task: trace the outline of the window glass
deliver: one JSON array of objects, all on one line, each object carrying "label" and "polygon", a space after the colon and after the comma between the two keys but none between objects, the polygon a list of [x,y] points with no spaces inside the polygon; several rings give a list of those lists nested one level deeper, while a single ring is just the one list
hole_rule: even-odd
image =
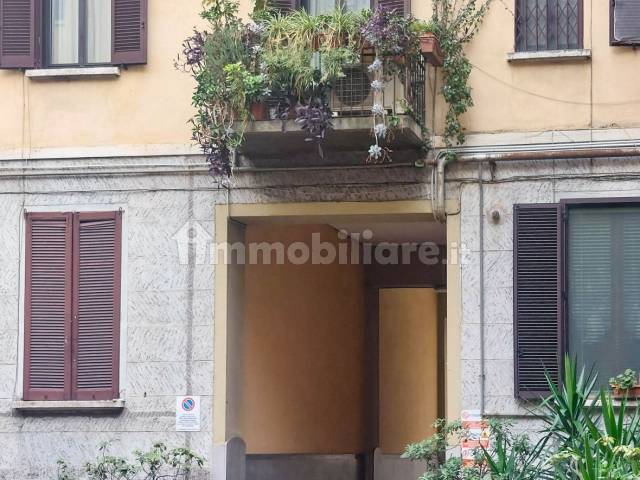
[{"label": "window glass", "polygon": [[341,7],[348,11],[358,11],[364,9],[368,9],[372,6],[370,0],[305,0],[303,3],[304,8],[312,15],[328,14]]},{"label": "window glass", "polygon": [[344,3],[347,11],[359,11],[364,9],[368,9],[372,6],[370,0],[345,0]]},{"label": "window glass", "polygon": [[575,207],[569,210],[567,266],[568,284],[568,334],[570,354],[576,356],[579,363],[588,369],[594,367],[598,373],[599,385],[606,385],[608,379],[627,368],[640,369],[640,256],[640,207],[593,208]]},{"label": "window glass", "polygon": [[75,64],[79,62],[78,53],[79,25],[79,0],[51,0],[51,63],[55,65],[68,64]]},{"label": "window glass", "polygon": [[87,63],[109,63],[111,60],[111,0],[87,0]]}]

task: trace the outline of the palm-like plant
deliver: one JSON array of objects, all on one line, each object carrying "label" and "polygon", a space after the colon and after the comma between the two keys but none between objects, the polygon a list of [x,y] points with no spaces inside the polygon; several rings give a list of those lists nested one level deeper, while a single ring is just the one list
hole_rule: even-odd
[{"label": "palm-like plant", "polygon": [[626,398],[616,405],[609,391],[601,390],[594,395],[596,376],[592,374],[585,374],[584,368],[578,375],[575,361],[565,357],[564,368],[564,380],[562,386],[558,387],[547,377],[552,394],[542,403],[543,411],[542,419],[547,423],[546,431],[550,439],[558,445],[560,451],[551,457],[551,461],[556,465],[556,476],[561,479],[578,478],[582,480],[601,480],[606,479],[617,480],[636,479],[640,473],[640,413],[637,407],[630,412]]}]

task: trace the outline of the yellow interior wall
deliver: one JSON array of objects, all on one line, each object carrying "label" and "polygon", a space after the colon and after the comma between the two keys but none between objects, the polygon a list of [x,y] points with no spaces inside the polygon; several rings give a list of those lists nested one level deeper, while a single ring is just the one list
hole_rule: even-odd
[{"label": "yellow interior wall", "polygon": [[[283,265],[245,265],[245,322],[243,330],[245,354],[242,381],[241,433],[247,445],[247,453],[350,453],[364,451],[364,286],[362,265],[295,265],[287,263]],[[310,243],[312,232],[320,232],[322,240],[337,244],[337,231],[326,225],[271,226],[267,225],[248,225],[246,231],[245,242],[282,242],[286,247],[296,241]]]},{"label": "yellow interior wall", "polygon": [[379,294],[379,373],[380,395],[379,418],[379,435],[380,447],[384,453],[401,453],[408,443],[421,440],[434,433],[432,425],[438,415],[437,394],[438,380],[437,375],[438,365],[437,342],[437,294],[433,288],[397,288],[395,289],[380,289]]}]

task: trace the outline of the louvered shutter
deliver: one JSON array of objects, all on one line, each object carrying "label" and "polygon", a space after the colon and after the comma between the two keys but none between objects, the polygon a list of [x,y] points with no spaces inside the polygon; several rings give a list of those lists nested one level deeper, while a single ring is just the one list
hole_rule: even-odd
[{"label": "louvered shutter", "polygon": [[411,9],[410,0],[376,0],[376,5],[381,6],[391,11],[394,11],[398,13],[402,13],[404,16],[411,14]]},{"label": "louvered shutter", "polygon": [[37,27],[39,15],[38,9],[40,4],[39,0],[0,0],[0,68],[32,68],[36,66],[37,50],[36,36],[39,32]]},{"label": "louvered shutter", "polygon": [[112,63],[117,65],[130,64],[143,64],[147,62],[147,38],[148,34],[147,21],[147,0],[112,0]]},{"label": "louvered shutter", "polygon": [[73,386],[74,398],[81,400],[98,400],[118,398],[120,295],[121,217],[119,211],[105,213],[74,213],[74,243],[77,252],[74,257],[73,342]]},{"label": "louvered shutter", "polygon": [[27,215],[26,226],[25,303],[25,359],[24,400],[64,400],[70,398],[70,331],[71,327],[72,219],[70,214],[51,214],[33,213]]},{"label": "louvered shutter", "polygon": [[557,383],[561,369],[562,348],[561,297],[560,275],[561,267],[561,216],[559,204],[549,204],[545,205],[514,205],[514,337],[515,391],[516,397],[527,399],[537,398],[548,393],[548,386],[545,376],[545,369],[552,379]]},{"label": "louvered shutter", "polygon": [[611,0],[610,13],[610,39],[612,45],[640,45],[640,0]]}]

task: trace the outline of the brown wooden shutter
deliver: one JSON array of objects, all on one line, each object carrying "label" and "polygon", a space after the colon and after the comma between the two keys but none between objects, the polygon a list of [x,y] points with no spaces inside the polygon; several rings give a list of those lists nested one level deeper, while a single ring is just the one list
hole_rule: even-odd
[{"label": "brown wooden shutter", "polygon": [[537,398],[548,393],[548,386],[545,375],[545,370],[556,383],[560,377],[562,355],[561,288],[560,276],[561,268],[561,215],[559,205],[555,204],[535,205],[514,205],[514,339],[515,393],[516,397],[527,399]]},{"label": "brown wooden shutter", "polygon": [[640,45],[640,2],[637,0],[610,0],[610,43],[613,45]]},{"label": "brown wooden shutter", "polygon": [[26,220],[25,310],[25,361],[24,400],[64,400],[70,398],[71,355],[70,350],[72,271],[72,218],[70,214],[57,214],[29,213]]},{"label": "brown wooden shutter", "polygon": [[147,38],[148,34],[147,21],[147,0],[112,0],[112,64],[142,64],[147,63]]},{"label": "brown wooden shutter", "polygon": [[0,68],[32,68],[37,66],[37,40],[39,36],[39,0],[0,0]]},{"label": "brown wooden shutter", "polygon": [[405,16],[411,14],[411,7],[410,0],[376,0],[376,6],[381,6],[391,11],[401,13]]},{"label": "brown wooden shutter", "polygon": [[74,257],[73,328],[73,397],[80,400],[99,400],[119,398],[118,378],[119,358],[120,290],[121,234],[121,212],[101,212],[99,213],[74,213],[74,243],[77,252]]}]

